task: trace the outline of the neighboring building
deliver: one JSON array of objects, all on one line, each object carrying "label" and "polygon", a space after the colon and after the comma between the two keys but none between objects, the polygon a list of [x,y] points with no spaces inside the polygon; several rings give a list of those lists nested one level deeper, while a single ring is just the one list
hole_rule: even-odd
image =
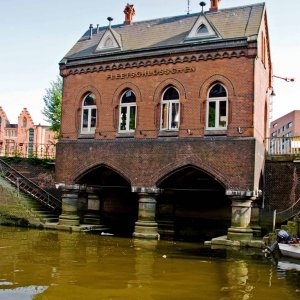
[{"label": "neighboring building", "polygon": [[107,225],[118,233],[132,234],[137,237],[157,238],[158,234],[181,238],[196,237],[198,240],[228,233],[230,239],[251,239],[258,220],[251,212],[251,206],[260,207],[265,148],[264,141],[268,135],[269,100],[272,75],[266,9],[264,3],[218,10],[219,1],[213,0],[209,11],[133,23],[134,7],[128,4],[125,9],[125,23],[112,26],[110,17],[108,26],[89,29],[60,62],[60,71],[64,81],[63,88],[61,138],[57,146],[56,180],[63,193],[63,210],[59,223],[63,225],[77,225],[81,222]]},{"label": "neighboring building", "polygon": [[16,156],[25,157],[36,156],[42,158],[51,158],[55,157],[55,145],[56,141],[54,137],[54,131],[49,130],[49,126],[39,125],[41,124],[36,125],[35,126],[30,114],[26,108],[23,109],[18,118],[18,124],[12,124],[10,123],[4,110],[0,106],[0,156]]},{"label": "neighboring building", "polygon": [[270,153],[273,154],[300,153],[300,110],[295,110],[271,122],[270,127]]}]

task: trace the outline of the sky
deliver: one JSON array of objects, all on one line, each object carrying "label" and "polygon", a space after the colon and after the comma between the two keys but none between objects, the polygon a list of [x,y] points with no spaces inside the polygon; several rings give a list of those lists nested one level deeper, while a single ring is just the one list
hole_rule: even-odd
[{"label": "sky", "polygon": [[[90,24],[104,26],[108,24],[107,17],[114,17],[113,25],[123,23],[124,19],[123,10],[128,0],[0,0],[0,34],[1,38],[0,47],[0,105],[5,111],[11,123],[16,123],[18,116],[24,107],[28,109],[35,123],[47,124],[41,112],[44,106],[43,99],[46,90],[59,74],[59,62],[69,50],[88,28]],[[265,0],[268,18],[273,74],[280,77],[294,78],[295,82],[288,82],[274,77],[273,86],[276,95],[273,99],[272,119],[275,119],[293,110],[300,109],[299,93],[300,75],[300,63],[299,59],[300,47],[300,35],[299,24],[300,0]],[[129,4],[134,4],[136,14],[133,21],[138,21],[187,14],[188,0],[130,0]],[[259,0],[221,0],[219,9],[264,2]],[[190,0],[190,13],[197,13],[201,11],[199,4],[200,0]],[[206,0],[208,11],[211,1]]]}]

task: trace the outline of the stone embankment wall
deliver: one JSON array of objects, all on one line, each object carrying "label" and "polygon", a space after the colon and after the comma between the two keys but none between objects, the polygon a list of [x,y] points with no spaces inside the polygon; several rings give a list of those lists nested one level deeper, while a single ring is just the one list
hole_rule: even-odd
[{"label": "stone embankment wall", "polygon": [[285,160],[279,158],[271,160],[267,160],[265,166],[265,186],[264,190],[265,196],[265,209],[274,210],[276,209],[278,213],[279,212],[287,209],[297,202],[300,197],[300,160],[290,159],[289,160],[286,156]]}]

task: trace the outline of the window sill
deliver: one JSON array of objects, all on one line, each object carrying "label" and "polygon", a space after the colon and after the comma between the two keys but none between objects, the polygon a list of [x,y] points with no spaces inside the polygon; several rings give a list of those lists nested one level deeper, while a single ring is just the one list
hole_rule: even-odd
[{"label": "window sill", "polygon": [[179,131],[177,130],[165,130],[167,131],[161,130],[160,132],[159,130],[158,137],[178,137]]},{"label": "window sill", "polygon": [[80,133],[82,134],[79,134],[78,139],[94,139],[95,137],[95,133],[84,134]]},{"label": "window sill", "polygon": [[214,135],[215,136],[227,135],[227,129],[223,130],[225,129],[219,130],[208,130],[206,129],[204,133],[205,136],[210,136]]},{"label": "window sill", "polygon": [[130,138],[134,137],[135,133],[136,132],[119,132],[116,134],[116,138]]}]

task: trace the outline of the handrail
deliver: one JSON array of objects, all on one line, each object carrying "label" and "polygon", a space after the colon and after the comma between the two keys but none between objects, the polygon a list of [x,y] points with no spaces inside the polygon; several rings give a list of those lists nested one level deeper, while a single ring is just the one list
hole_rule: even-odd
[{"label": "handrail", "polygon": [[298,136],[290,137],[284,136],[286,137],[276,137],[266,138],[266,148],[269,155],[300,155],[300,137]]},{"label": "handrail", "polygon": [[[4,161],[0,158],[0,170],[6,172],[12,172],[15,174],[9,173],[15,176],[16,182],[12,182],[16,186],[23,182],[29,187],[34,188],[34,190],[38,192],[42,197],[42,195],[44,196],[48,199],[48,203],[46,202],[41,201],[42,203],[46,205],[53,210],[56,210],[61,208],[61,203],[63,202],[59,199],[55,197],[40,187],[32,181],[20,173],[15,169],[9,165]],[[28,191],[24,189],[25,190],[23,191],[31,196],[34,196],[28,192]],[[22,182],[18,181],[21,177],[22,181]],[[37,197],[33,197],[35,198],[39,200],[41,200]],[[9,177],[6,175],[4,175],[4,177]],[[4,166],[4,170],[3,168],[2,166]]]},{"label": "handrail", "polygon": [[[283,222],[294,217],[298,214],[300,213],[300,197],[292,206],[284,210],[277,213],[277,219],[279,219],[279,222]],[[296,210],[295,208],[296,206]]]}]

